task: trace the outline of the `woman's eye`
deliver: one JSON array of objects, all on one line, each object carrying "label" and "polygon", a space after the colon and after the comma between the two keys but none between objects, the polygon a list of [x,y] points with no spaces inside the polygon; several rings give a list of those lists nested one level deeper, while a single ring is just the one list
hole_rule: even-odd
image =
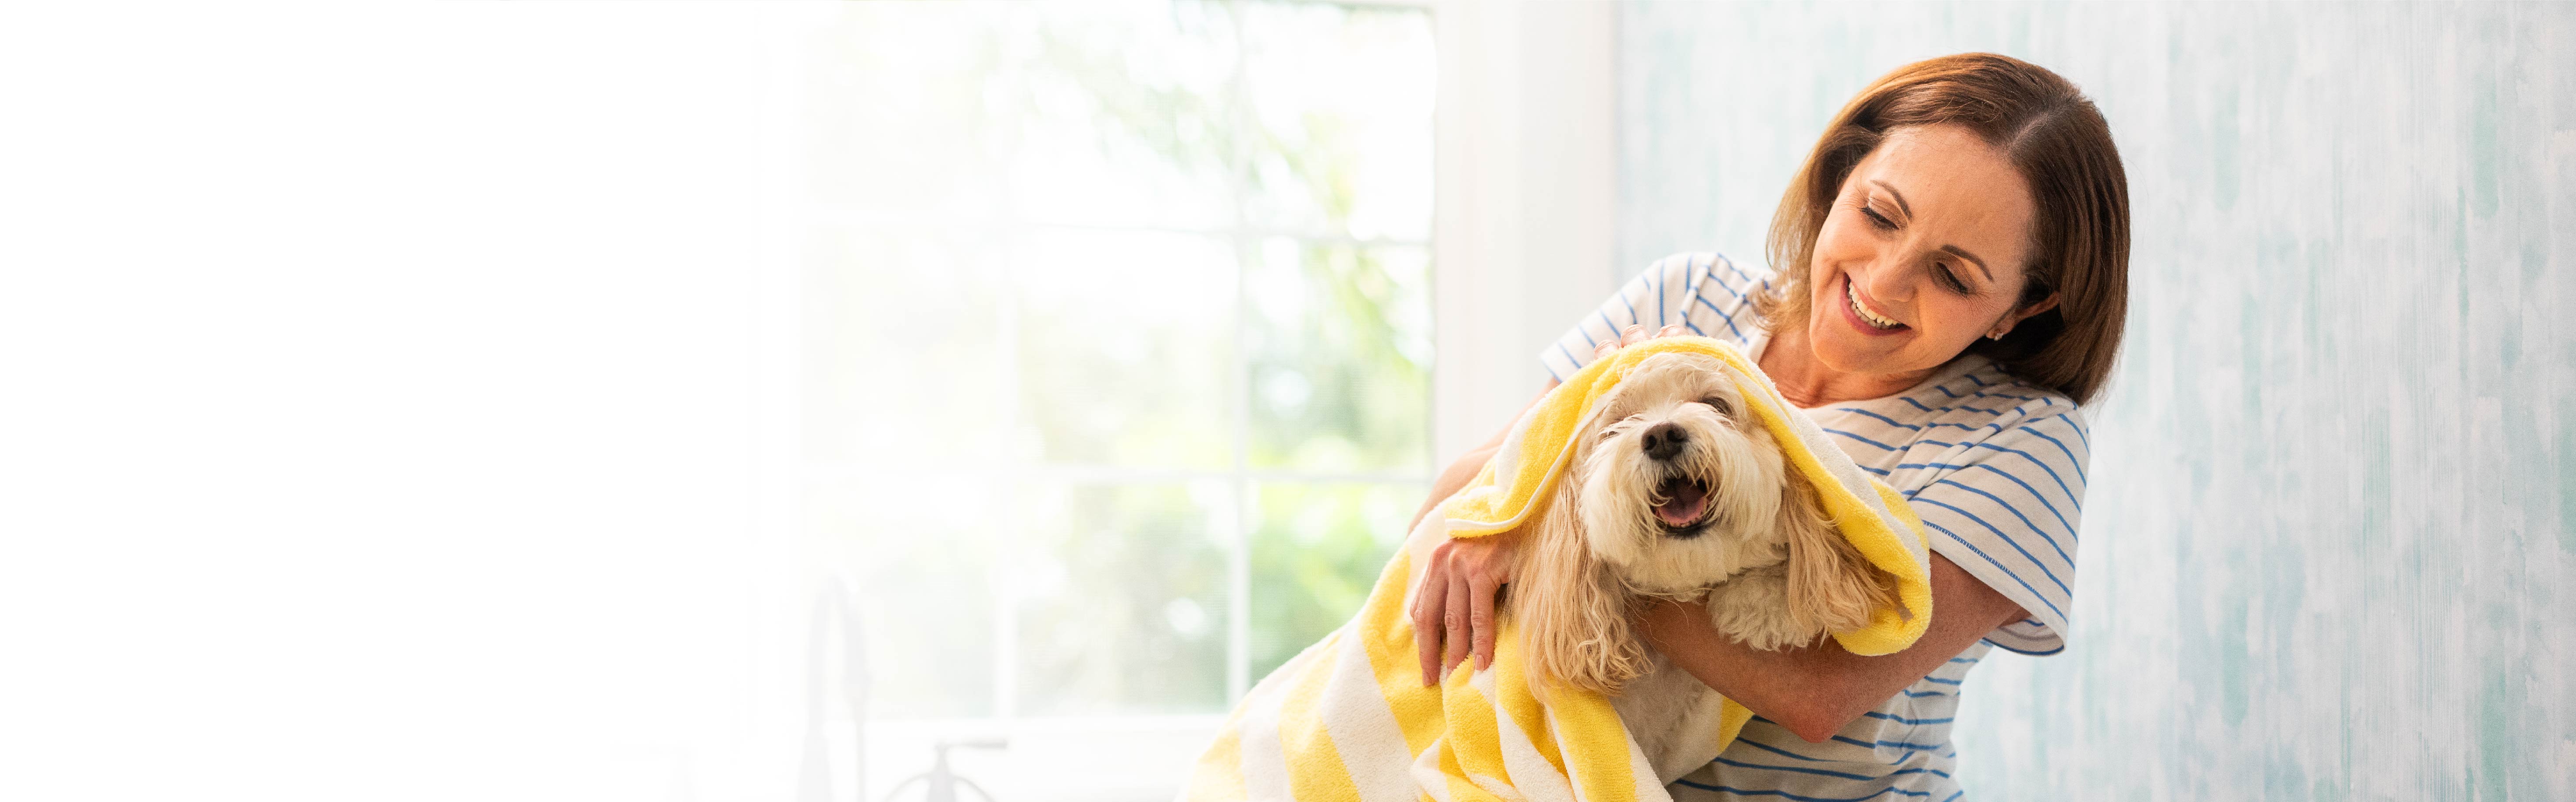
[{"label": "woman's eye", "polygon": [[1884,230],[1892,230],[1896,227],[1891,220],[1883,216],[1864,203],[1858,207],[1862,214],[1871,220],[1874,227]]},{"label": "woman's eye", "polygon": [[1971,291],[1962,280],[1958,278],[1955,272],[1946,265],[1935,268],[1936,279],[1947,288],[1958,293],[1967,294]]}]

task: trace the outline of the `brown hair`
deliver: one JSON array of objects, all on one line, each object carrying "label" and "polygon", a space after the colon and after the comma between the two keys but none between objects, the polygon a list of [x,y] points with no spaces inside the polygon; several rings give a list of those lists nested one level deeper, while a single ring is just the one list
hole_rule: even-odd
[{"label": "brown hair", "polygon": [[2113,364],[2125,320],[2129,219],[2125,174],[2105,119],[2076,86],[2044,68],[1999,54],[1973,53],[1940,57],[1903,66],[1873,82],[1837,113],[1785,193],[1768,232],[1768,257],[1784,280],[1753,300],[1772,331],[1806,322],[1809,312],[1809,261],[1829,209],[1855,166],[1895,128],[1941,124],[1961,125],[2004,152],[2028,183],[2037,212],[2026,284],[2016,306],[2026,306],[2059,292],[2058,307],[2024,320],[2000,341],[1979,339],[1966,352],[1987,355],[2020,379],[2065,393],[2080,404],[2090,401],[2103,385]]}]

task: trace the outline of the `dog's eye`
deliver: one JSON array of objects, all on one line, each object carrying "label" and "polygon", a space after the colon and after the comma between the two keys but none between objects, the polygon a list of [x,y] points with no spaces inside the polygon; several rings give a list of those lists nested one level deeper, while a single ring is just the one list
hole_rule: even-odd
[{"label": "dog's eye", "polygon": [[1723,397],[1711,396],[1701,400],[1701,402],[1711,407],[1721,415],[1731,416],[1735,413],[1731,406]]}]

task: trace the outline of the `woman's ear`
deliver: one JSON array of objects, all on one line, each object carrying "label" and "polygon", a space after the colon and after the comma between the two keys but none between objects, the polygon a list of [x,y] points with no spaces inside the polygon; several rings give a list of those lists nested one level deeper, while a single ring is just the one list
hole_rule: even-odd
[{"label": "woman's ear", "polygon": [[2007,313],[1989,334],[1989,339],[1998,339],[2008,334],[2022,322],[2056,308],[2059,304],[2061,297],[2060,293],[2053,291],[2036,301],[2019,307]]},{"label": "woman's ear", "polygon": [[1646,672],[1649,657],[1631,622],[1628,594],[1604,564],[1594,558],[1586,542],[1577,505],[1579,471],[1569,470],[1529,531],[1533,540],[1520,550],[1521,562],[1515,570],[1508,614],[1518,621],[1531,687],[1542,692],[1554,683],[1615,695],[1626,682]]},{"label": "woman's ear", "polygon": [[1791,618],[1807,631],[1825,633],[1855,630],[1868,625],[1875,610],[1897,605],[1891,582],[1839,533],[1821,510],[1813,489],[1804,477],[1793,473],[1784,484],[1780,527],[1787,535],[1789,549],[1787,594]]}]

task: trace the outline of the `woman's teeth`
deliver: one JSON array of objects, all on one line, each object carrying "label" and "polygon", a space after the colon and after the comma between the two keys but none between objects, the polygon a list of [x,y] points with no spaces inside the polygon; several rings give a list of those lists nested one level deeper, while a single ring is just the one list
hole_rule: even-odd
[{"label": "woman's teeth", "polygon": [[1892,329],[1903,325],[1896,321],[1875,314],[1864,306],[1858,297],[1856,286],[1846,279],[1846,289],[1847,301],[1853,311],[1866,322],[1880,329]]}]

